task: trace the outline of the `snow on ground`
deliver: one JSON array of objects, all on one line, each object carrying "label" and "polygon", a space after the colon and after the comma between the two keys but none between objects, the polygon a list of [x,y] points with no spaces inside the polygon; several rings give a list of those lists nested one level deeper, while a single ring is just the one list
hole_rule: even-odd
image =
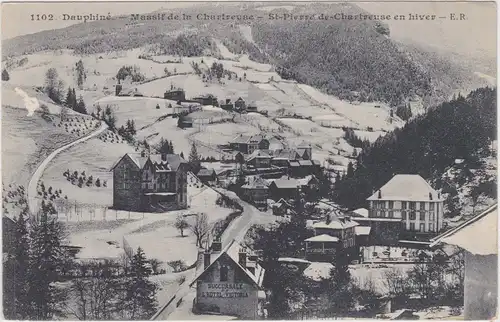
[{"label": "snow on ground", "polygon": [[325,262],[313,262],[305,269],[303,274],[307,277],[312,279],[315,281],[320,281],[321,279],[325,279],[329,277],[331,269],[335,267],[331,263]]},{"label": "snow on ground", "polygon": [[375,130],[391,130],[398,126],[402,126],[404,122],[397,118],[393,118],[392,124],[390,121],[390,109],[387,105],[380,103],[362,103],[358,105],[350,104],[349,103],[323,93],[316,89],[310,86],[302,84],[296,85],[318,103],[327,105],[338,114],[349,120],[354,124],[350,127],[354,127],[363,130],[369,127],[373,128]]},{"label": "snow on ground", "polygon": [[374,132],[356,130],[354,131],[357,136],[364,140],[365,139],[373,143],[374,142],[381,136],[383,136],[387,133],[386,132],[380,131],[372,131]]},{"label": "snow on ground", "polygon": [[255,43],[253,39],[251,26],[240,24],[238,26],[240,30],[241,33],[247,41],[251,43]]},{"label": "snow on ground", "polygon": [[219,49],[221,56],[225,59],[233,60],[238,59],[239,55],[234,54],[231,52],[229,50],[222,42],[216,39],[214,39],[215,42],[218,49]]}]

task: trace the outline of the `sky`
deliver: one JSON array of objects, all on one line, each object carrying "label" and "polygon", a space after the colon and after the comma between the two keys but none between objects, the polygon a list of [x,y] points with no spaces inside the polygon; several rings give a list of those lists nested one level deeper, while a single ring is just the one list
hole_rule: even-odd
[{"label": "sky", "polygon": [[[453,1],[447,2],[430,1],[426,2],[391,2],[369,1],[354,3],[373,14],[427,14],[435,14],[439,16],[447,16],[451,13],[466,13],[467,21],[452,21],[448,19],[439,19],[435,21],[387,21],[391,31],[391,38],[395,39],[423,44],[469,56],[484,57],[490,59],[496,59],[497,20],[496,22],[497,9],[495,3],[478,1],[464,2]],[[16,3],[2,4],[2,40],[22,35],[49,29],[62,28],[75,23],[74,21],[31,21],[31,14],[46,14],[51,13],[56,16],[64,13],[71,14],[87,14],[92,13],[118,15],[136,13],[148,13],[161,8],[182,8],[188,6],[196,5],[196,1],[172,2],[146,2],[128,1],[126,2],[86,2]]]}]

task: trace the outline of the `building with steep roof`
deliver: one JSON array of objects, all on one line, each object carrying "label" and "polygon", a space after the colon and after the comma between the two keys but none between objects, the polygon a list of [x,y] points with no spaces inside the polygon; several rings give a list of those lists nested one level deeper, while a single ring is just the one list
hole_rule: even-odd
[{"label": "building with steep roof", "polygon": [[193,311],[204,313],[211,312],[226,315],[234,315],[244,319],[257,319],[263,315],[263,305],[266,297],[262,285],[265,273],[265,269],[261,267],[254,253],[234,240],[222,249],[222,244],[218,241],[214,241],[210,250],[200,251],[198,257],[196,275],[190,286],[196,285],[196,296]]},{"label": "building with steep roof", "polygon": [[437,234],[443,227],[443,214],[444,200],[438,191],[434,190],[420,175],[406,174],[396,175],[367,199],[369,203],[369,218],[390,218],[400,219],[403,224],[403,230],[415,233],[426,233]]},{"label": "building with steep roof", "polygon": [[255,150],[247,157],[246,162],[247,165],[250,165],[255,168],[270,168],[271,162],[272,157],[267,153],[263,150],[256,149],[258,150]]},{"label": "building with steep roof", "polygon": [[257,150],[267,150],[269,147],[269,142],[264,136],[259,134],[257,135],[246,135],[240,134],[233,139],[230,143],[230,147],[232,150],[239,151],[245,154],[250,154]]},{"label": "building with steep roof", "polygon": [[241,187],[242,193],[241,198],[246,201],[254,204],[258,208],[263,209],[267,209],[268,187],[268,183],[263,179],[258,177],[250,183],[245,184]]},{"label": "building with steep roof", "polygon": [[450,230],[438,236],[432,240],[431,247],[439,246],[444,244],[453,247],[457,247],[465,251],[464,310],[464,316],[465,320],[491,320],[497,315],[498,283],[498,214],[497,203],[478,215]]},{"label": "building with steep roof", "polygon": [[144,153],[127,153],[114,164],[110,171],[113,171],[113,208],[122,210],[135,211],[162,212],[170,210],[181,209],[187,208],[187,181],[188,163],[178,155],[174,154],[155,154],[147,155]]}]

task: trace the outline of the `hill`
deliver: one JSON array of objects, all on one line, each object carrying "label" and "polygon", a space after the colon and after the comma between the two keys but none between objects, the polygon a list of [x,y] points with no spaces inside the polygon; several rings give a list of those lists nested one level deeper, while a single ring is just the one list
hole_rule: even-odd
[{"label": "hill", "polygon": [[[424,97],[447,99],[462,77],[481,78],[477,75],[465,75],[454,63],[447,63],[447,68],[435,69],[434,57],[429,58],[425,54],[408,56],[407,50],[390,38],[390,30],[381,22],[368,20],[288,21],[261,19],[250,21],[226,20],[209,20],[171,21],[165,23],[149,20],[133,20],[128,17],[115,17],[111,20],[89,22],[68,27],[10,39],[4,42],[3,58],[35,53],[42,51],[71,49],[77,56],[128,50],[147,46],[147,55],[198,56],[210,55],[219,58],[234,59],[235,55],[247,54],[252,61],[274,65],[280,76],[313,86],[342,99],[365,101],[381,101],[393,106],[400,104],[410,95],[415,94]],[[347,14],[368,14],[355,4],[316,4],[309,6],[293,3],[288,6],[269,6],[256,3],[245,5],[245,15],[265,16],[269,14],[334,14],[340,12]],[[210,15],[225,14],[230,15],[241,14],[241,5],[226,4],[222,6],[205,6],[183,9],[184,13],[195,16],[200,12]],[[162,10],[164,14],[176,13],[172,10]]]},{"label": "hill", "polygon": [[[425,115],[416,118],[402,127],[380,138],[358,155],[356,166],[350,165],[346,175],[337,182],[333,196],[334,200],[342,205],[353,209],[366,206],[366,200],[373,192],[384,184],[395,174],[418,174],[432,183],[448,197],[446,202],[449,217],[455,215],[459,205],[457,188],[467,186],[464,192],[469,193],[474,189],[474,185],[483,185],[478,193],[490,198],[496,198],[496,176],[491,167],[496,168],[496,162],[492,153],[492,143],[496,138],[496,89],[482,88],[472,92],[466,97],[460,96],[431,110]],[[464,169],[460,175],[452,175],[450,168],[455,166],[456,160],[460,160],[460,168]]]}]

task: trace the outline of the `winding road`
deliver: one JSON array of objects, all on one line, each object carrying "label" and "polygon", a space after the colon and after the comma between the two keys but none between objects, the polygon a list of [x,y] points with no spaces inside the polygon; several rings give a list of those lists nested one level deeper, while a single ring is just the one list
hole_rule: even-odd
[{"label": "winding road", "polygon": [[86,141],[104,132],[108,128],[107,123],[101,122],[101,126],[96,130],[92,132],[88,135],[80,138],[59,148],[55,150],[47,156],[37,168],[30,180],[28,186],[27,193],[28,203],[29,209],[32,214],[35,214],[37,209],[37,185],[45,169],[50,162],[61,152],[66,150],[75,145]]}]

